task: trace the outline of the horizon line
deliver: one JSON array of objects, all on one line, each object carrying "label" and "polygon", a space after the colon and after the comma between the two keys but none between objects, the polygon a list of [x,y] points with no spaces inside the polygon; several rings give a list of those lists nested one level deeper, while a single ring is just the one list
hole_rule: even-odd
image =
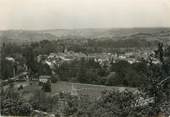
[{"label": "horizon line", "polygon": [[142,29],[147,28],[147,29],[151,28],[149,29],[153,28],[157,29],[155,28],[166,28],[164,29],[169,28],[170,28],[170,26],[165,26],[167,27],[163,26],[159,26],[147,27],[148,26],[144,27],[142,26],[140,27],[95,27],[81,28],[49,28],[35,29],[37,28],[33,29],[15,28],[4,29],[0,29],[0,31],[23,31],[21,30],[26,31],[38,31],[53,30],[76,30],[91,29]]}]

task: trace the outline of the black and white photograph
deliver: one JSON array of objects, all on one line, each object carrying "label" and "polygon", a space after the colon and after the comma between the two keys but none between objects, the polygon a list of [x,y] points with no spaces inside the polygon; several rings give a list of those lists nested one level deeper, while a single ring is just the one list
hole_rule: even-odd
[{"label": "black and white photograph", "polygon": [[170,0],[0,0],[0,117],[170,117]]}]

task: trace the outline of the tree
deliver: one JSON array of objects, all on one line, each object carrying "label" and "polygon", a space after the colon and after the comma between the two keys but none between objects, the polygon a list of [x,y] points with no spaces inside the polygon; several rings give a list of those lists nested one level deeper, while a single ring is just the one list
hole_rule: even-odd
[{"label": "tree", "polygon": [[43,83],[42,88],[43,91],[46,92],[51,92],[51,84],[49,80],[48,79],[47,83]]},{"label": "tree", "polygon": [[85,58],[82,58],[80,63],[80,67],[77,75],[77,79],[78,81],[83,83],[87,83],[88,81],[86,77],[86,71]]},{"label": "tree", "polygon": [[52,83],[56,83],[59,79],[59,76],[55,74],[56,75],[52,75],[51,80]]},{"label": "tree", "polygon": [[[158,115],[158,113],[163,112],[167,113],[166,109],[170,108],[169,98],[170,98],[169,92],[170,88],[169,86],[168,88],[168,84],[170,84],[169,79],[170,81],[170,75],[168,71],[170,70],[170,68],[166,66],[170,64],[166,61],[170,58],[170,56],[166,56],[165,58],[166,49],[164,48],[162,43],[159,43],[158,45],[158,49],[156,50],[154,55],[150,56],[149,60],[147,62],[148,66],[147,67],[147,72],[146,77],[147,83],[142,89],[146,94],[149,98],[153,97],[154,101],[148,108],[152,108],[147,110],[151,110],[147,113],[153,115]],[[153,58],[157,58],[158,59],[160,63],[156,65],[153,62]],[[167,105],[168,103],[168,106],[164,106]]]},{"label": "tree", "polygon": [[28,46],[24,48],[23,53],[24,59],[25,57],[26,64],[28,67],[28,71],[29,69],[30,74],[32,74],[32,75],[38,72],[37,65],[36,56],[33,50],[33,47],[29,46],[31,47]]},{"label": "tree", "polygon": [[30,115],[32,110],[32,106],[24,100],[20,94],[14,90],[12,85],[8,88],[10,89],[4,90],[6,91],[1,92],[0,97],[1,95],[1,114],[7,116],[28,116]]},{"label": "tree", "polygon": [[135,107],[136,100],[139,98],[139,95],[127,90],[126,90],[122,92],[116,91],[104,91],[99,99],[96,101],[91,110],[92,110],[91,113],[92,117],[143,117],[140,112],[140,109],[137,109],[137,107]]},{"label": "tree", "polygon": [[120,84],[118,85],[128,86],[128,80],[125,78],[127,73],[131,70],[132,70],[131,66],[127,61],[121,60],[116,63],[112,63],[111,66],[111,71],[116,72],[116,73],[115,77],[119,80]]},{"label": "tree", "polygon": [[4,59],[0,62],[2,62],[1,65],[1,73],[2,77],[4,80],[9,78],[12,77],[13,77],[13,66],[11,62]]},{"label": "tree", "polygon": [[40,64],[37,63],[38,74],[41,75],[51,75],[52,72],[48,64],[44,63],[38,63]]},{"label": "tree", "polygon": [[53,105],[55,105],[55,100],[57,100],[57,97],[54,97],[54,98],[43,91],[41,90],[38,90],[34,91],[32,96],[29,101],[29,103],[33,106],[31,107],[35,110],[39,110],[48,112],[52,110]]}]

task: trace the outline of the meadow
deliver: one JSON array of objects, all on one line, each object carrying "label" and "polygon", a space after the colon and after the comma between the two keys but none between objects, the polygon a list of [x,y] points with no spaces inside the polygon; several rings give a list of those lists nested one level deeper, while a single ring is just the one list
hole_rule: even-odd
[{"label": "meadow", "polygon": [[[56,82],[58,83],[51,83],[51,92],[49,93],[48,94],[52,96],[59,94],[61,92],[66,93],[70,93],[74,95],[88,95],[88,96],[96,98],[101,96],[101,93],[106,90],[109,90],[122,91],[126,89],[133,92],[137,90],[135,88],[125,87],[106,86],[102,85],[94,85],[88,84],[76,83],[61,81]],[[24,84],[25,85],[23,89],[23,90],[20,91],[23,92],[24,97],[27,99],[29,99],[33,94],[35,92],[39,90],[41,90],[41,86],[38,85],[40,84],[36,81],[32,81],[34,82],[31,82],[31,86],[30,83],[26,82],[18,83],[15,84],[15,87],[18,87],[20,84]]]}]

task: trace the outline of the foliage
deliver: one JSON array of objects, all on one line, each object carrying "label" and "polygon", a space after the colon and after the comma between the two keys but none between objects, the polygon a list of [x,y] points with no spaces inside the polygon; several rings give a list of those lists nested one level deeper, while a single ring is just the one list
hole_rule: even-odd
[{"label": "foliage", "polygon": [[14,73],[13,75],[14,65],[11,61],[8,61],[2,58],[2,59],[1,63],[2,61],[1,65],[1,71],[2,79],[5,80],[11,77],[13,77]]},{"label": "foliage", "polygon": [[51,84],[49,80],[48,79],[47,83],[43,83],[42,88],[43,91],[46,92],[51,92]]},{"label": "foliage", "polygon": [[38,70],[37,71],[38,75],[51,75],[51,70],[49,66],[50,65],[48,65],[45,63],[37,63],[37,68]]},{"label": "foliage", "polygon": [[1,92],[1,114],[7,116],[11,115],[16,116],[29,116],[32,110],[32,106],[23,99],[18,92],[15,91],[12,86],[10,87],[8,87],[10,88],[6,90]]},{"label": "foliage", "polygon": [[137,94],[133,94],[132,92],[125,90],[127,91],[122,92],[114,91],[104,91],[101,96],[97,100],[91,99],[91,97],[85,95],[73,96],[69,94],[64,94],[62,99],[65,101],[65,106],[62,112],[63,112],[66,117],[72,116],[77,117],[142,117],[144,116],[141,111],[142,108],[134,106],[136,101],[139,97],[139,95]]},{"label": "foliage", "polygon": [[35,74],[35,72],[36,74],[38,70],[37,66],[36,57],[36,53],[34,53],[33,48],[30,46],[26,47],[23,49],[23,55],[25,59],[26,63],[26,64],[28,67],[28,69],[31,75]]},{"label": "foliage", "polygon": [[[111,71],[113,71],[112,73],[114,72],[115,73],[114,76],[109,75],[108,77],[108,81],[109,80],[107,84],[112,85],[118,85],[134,87],[139,87],[143,85],[144,85],[145,81],[144,77],[143,77],[145,73],[146,69],[146,64],[143,64],[142,62],[131,64],[126,61],[120,60],[122,61],[119,61],[115,63],[111,63]],[[112,82],[109,82],[110,81]]]},{"label": "foliage", "polygon": [[55,100],[57,100],[57,98],[54,98],[49,95],[47,94],[49,93],[46,93],[41,90],[38,90],[34,92],[32,96],[29,100],[29,102],[32,106],[34,110],[48,111],[52,111],[53,105],[55,105]]},{"label": "foliage", "polygon": [[133,117],[136,112],[133,111],[133,109],[135,108],[134,106],[137,98],[138,97],[131,92],[127,91],[120,92],[116,91],[106,91],[102,93],[102,95],[99,100],[97,100],[96,106],[94,110],[94,117],[114,117],[112,116],[117,117]]},{"label": "foliage", "polygon": [[[167,113],[167,111],[166,110],[170,108],[170,104],[169,103],[170,95],[169,91],[170,89],[169,84],[170,86],[170,73],[168,72],[170,69],[170,68],[166,66],[169,66],[169,63],[167,62],[170,57],[170,56],[167,56],[165,57],[167,51],[165,51],[166,49],[164,48],[162,43],[159,43],[158,45],[158,49],[156,50],[154,55],[150,57],[149,61],[147,61],[148,63],[146,78],[147,78],[147,82],[143,88],[144,92],[146,92],[146,96],[147,95],[154,98],[154,103],[150,105],[151,111],[149,113],[153,114],[151,115],[156,115],[160,112],[164,112]],[[160,62],[160,63],[156,65],[154,64],[153,63],[153,57],[157,58]],[[168,106],[164,106],[167,102],[168,104]]]},{"label": "foliage", "polygon": [[52,75],[51,80],[52,83],[56,83],[59,79],[59,76],[57,75]]}]

